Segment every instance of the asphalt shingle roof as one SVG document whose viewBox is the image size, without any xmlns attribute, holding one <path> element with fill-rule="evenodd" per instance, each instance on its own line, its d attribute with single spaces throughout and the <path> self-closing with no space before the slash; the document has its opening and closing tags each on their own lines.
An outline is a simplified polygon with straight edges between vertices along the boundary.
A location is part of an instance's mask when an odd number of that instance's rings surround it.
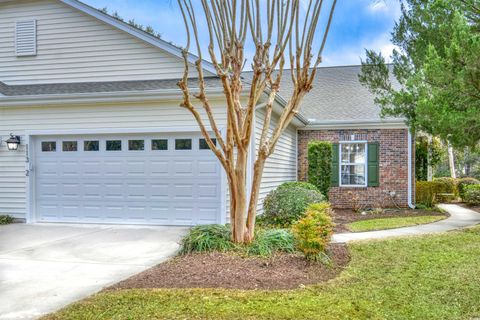
<svg viewBox="0 0 480 320">
<path fill-rule="evenodd" d="M 150 80 L 128 81 L 98 82 L 68 83 L 41 84 L 27 85 L 14 85 L 10 86 L 0 82 L 0 94 L 7 96 L 23 96 L 36 95 L 59 94 L 91 93 L 114 92 L 143 91 L 155 90 L 178 89 L 177 83 L 180 79 L 165 79 L 161 80 Z M 222 85 L 217 77 L 207 77 L 205 82 L 207 88 L 217 88 Z M 190 85 L 195 86 L 197 79 L 190 79 Z"/>
<path fill-rule="evenodd" d="M 374 96 L 357 80 L 362 66 L 341 66 L 337 67 L 322 67 L 318 69 L 313 89 L 305 98 L 300 109 L 300 114 L 310 122 L 323 121 L 375 121 L 380 120 L 380 109 L 374 102 Z M 24 85 L 16 85 L 10 86 L 0 82 L 0 94 L 7 96 L 18 96 L 60 94 L 89 93 L 114 92 L 143 91 L 169 89 L 178 89 L 177 85 L 178 79 L 167 79 L 165 80 L 119 81 L 111 82 L 67 83 Z M 293 89 L 289 70 L 285 70 L 280 89 L 280 96 L 287 100 L 290 96 Z M 207 88 L 218 88 L 222 85 L 217 77 L 207 77 L 206 82 Z M 244 78 L 247 83 L 251 73 L 245 71 Z M 196 81 L 192 78 L 191 83 L 192 87 L 196 85 Z"/>
</svg>

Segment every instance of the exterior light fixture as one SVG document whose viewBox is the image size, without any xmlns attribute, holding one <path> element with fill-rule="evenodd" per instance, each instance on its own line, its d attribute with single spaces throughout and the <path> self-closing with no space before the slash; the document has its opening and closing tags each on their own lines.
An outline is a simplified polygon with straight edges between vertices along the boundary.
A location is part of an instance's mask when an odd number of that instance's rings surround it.
<svg viewBox="0 0 480 320">
<path fill-rule="evenodd" d="M 12 134 L 10 134 L 10 138 L 7 140 L 6 141 L 7 146 L 8 150 L 12 151 L 16 151 L 17 150 L 20 143 L 20 136 L 16 136 Z"/>
</svg>

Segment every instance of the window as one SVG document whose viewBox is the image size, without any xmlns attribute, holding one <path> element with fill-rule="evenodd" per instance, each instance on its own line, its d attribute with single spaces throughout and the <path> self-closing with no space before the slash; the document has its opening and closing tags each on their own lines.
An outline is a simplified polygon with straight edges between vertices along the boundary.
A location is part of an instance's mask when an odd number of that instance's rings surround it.
<svg viewBox="0 0 480 320">
<path fill-rule="evenodd" d="M 128 143 L 128 149 L 131 151 L 140 151 L 144 150 L 144 140 L 129 140 Z"/>
<path fill-rule="evenodd" d="M 42 151 L 43 152 L 55 152 L 56 150 L 56 142 L 54 141 L 46 141 L 41 143 Z"/>
<path fill-rule="evenodd" d="M 202 138 L 200 139 L 199 140 L 199 149 L 202 150 L 210 150 L 210 149 L 206 141 L 207 140 Z M 210 139 L 212 140 L 215 146 L 216 146 L 216 139 L 214 138 Z"/>
<path fill-rule="evenodd" d="M 152 140 L 152 150 L 168 150 L 168 140 L 166 139 L 156 139 Z"/>
<path fill-rule="evenodd" d="M 99 151 L 99 141 L 84 141 L 84 151 Z"/>
<path fill-rule="evenodd" d="M 121 151 L 122 149 L 122 144 L 121 140 L 107 140 L 106 143 L 106 150 L 109 151 Z"/>
<path fill-rule="evenodd" d="M 24 21 L 17 21 L 15 25 L 15 46 L 16 56 L 34 56 L 37 54 L 36 41 L 36 20 L 26 20 Z"/>
<path fill-rule="evenodd" d="M 340 143 L 340 164 L 341 168 L 340 173 L 340 185 L 345 186 L 366 186 L 366 143 Z"/>
<path fill-rule="evenodd" d="M 191 150 L 192 148 L 192 139 L 176 139 L 175 142 L 175 149 L 178 150 Z"/>
<path fill-rule="evenodd" d="M 77 147 L 78 147 L 77 141 L 63 141 L 62 146 L 62 151 L 66 152 L 70 152 L 77 151 Z"/>
</svg>

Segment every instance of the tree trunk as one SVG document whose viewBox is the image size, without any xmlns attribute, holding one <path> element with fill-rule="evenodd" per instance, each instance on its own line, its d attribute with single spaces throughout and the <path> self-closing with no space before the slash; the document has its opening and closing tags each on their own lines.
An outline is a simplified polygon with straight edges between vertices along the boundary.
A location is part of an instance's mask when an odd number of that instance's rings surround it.
<svg viewBox="0 0 480 320">
<path fill-rule="evenodd" d="M 231 182 L 234 186 L 230 185 L 230 200 L 234 202 L 234 205 L 230 207 L 235 211 L 230 215 L 233 217 L 233 221 L 231 221 L 232 239 L 235 243 L 245 243 L 246 227 L 247 194 L 247 185 L 246 176 L 248 164 L 248 152 L 239 147 L 236 158 L 235 171 L 235 181 Z"/>
<path fill-rule="evenodd" d="M 447 141 L 448 145 L 448 151 L 449 163 L 450 173 L 452 178 L 456 178 L 456 174 L 454 158 L 453 149 L 449 141 L 448 143 Z"/>
<path fill-rule="evenodd" d="M 428 135 L 427 155 L 427 181 L 432 181 L 433 179 L 433 167 L 431 163 L 432 161 L 432 153 L 433 143 L 433 139 L 431 135 Z"/>
</svg>

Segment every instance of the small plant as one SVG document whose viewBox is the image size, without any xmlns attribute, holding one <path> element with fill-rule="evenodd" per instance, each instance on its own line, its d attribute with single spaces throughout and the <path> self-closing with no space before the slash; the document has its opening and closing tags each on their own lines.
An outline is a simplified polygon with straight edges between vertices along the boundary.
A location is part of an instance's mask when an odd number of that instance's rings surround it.
<svg viewBox="0 0 480 320">
<path fill-rule="evenodd" d="M 296 242 L 297 247 L 305 256 L 309 260 L 316 260 L 314 261 L 324 260 L 325 256 L 325 251 L 333 233 L 334 224 L 332 221 L 332 210 L 330 204 L 327 202 L 323 202 L 310 205 L 306 210 L 305 216 L 293 225 L 292 229 Z"/>
<path fill-rule="evenodd" d="M 289 183 L 282 184 L 282 185 L 268 194 L 264 201 L 264 212 L 261 219 L 261 223 L 265 225 L 289 226 L 301 217 L 308 205 L 324 201 L 325 197 L 312 185 L 307 183 Z"/>
<path fill-rule="evenodd" d="M 465 195 L 466 187 L 470 185 L 476 185 L 480 184 L 480 181 L 474 178 L 466 177 L 464 178 L 459 178 L 457 182 L 458 192 L 461 199 L 464 200 Z"/>
<path fill-rule="evenodd" d="M 328 193 L 331 185 L 332 165 L 332 161 L 333 151 L 331 142 L 319 141 L 311 141 L 308 145 L 308 181 L 317 187 L 320 192 L 328 199 Z"/>
<path fill-rule="evenodd" d="M 480 205 L 480 184 L 476 184 L 478 185 L 469 185 L 465 187 L 464 192 L 464 200 L 467 204 L 472 205 Z"/>
<path fill-rule="evenodd" d="M 267 229 L 259 231 L 254 240 L 250 245 L 246 247 L 246 253 L 250 255 L 269 256 L 277 252 L 295 252 L 295 241 L 293 235 L 289 230 L 285 229 Z"/>
<path fill-rule="evenodd" d="M 0 215 L 0 225 L 4 225 L 13 223 L 14 219 L 14 218 L 8 215 Z"/>
<path fill-rule="evenodd" d="M 205 252 L 218 251 L 222 252 L 234 249 L 235 246 L 231 240 L 231 232 L 229 226 L 223 225 L 213 224 L 211 225 L 202 225 L 191 228 L 189 232 L 182 240 L 180 254 L 188 254 L 196 252 Z"/>
<path fill-rule="evenodd" d="M 348 191 L 347 193 L 351 200 L 352 206 L 352 210 L 357 213 L 360 213 L 365 207 L 365 206 L 361 204 L 360 198 L 357 192 Z"/>
</svg>

